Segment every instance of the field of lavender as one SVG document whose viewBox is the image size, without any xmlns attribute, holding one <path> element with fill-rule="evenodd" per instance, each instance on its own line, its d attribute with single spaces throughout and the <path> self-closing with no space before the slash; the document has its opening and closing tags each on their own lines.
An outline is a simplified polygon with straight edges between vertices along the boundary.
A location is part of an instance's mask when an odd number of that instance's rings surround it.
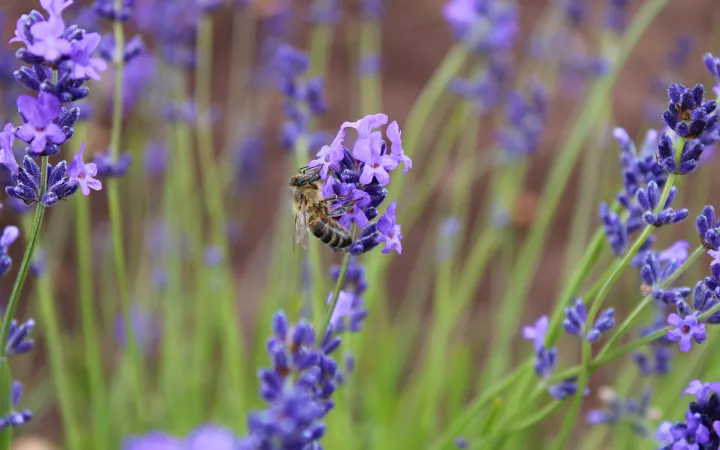
<svg viewBox="0 0 720 450">
<path fill-rule="evenodd" d="M 401 0 L 5 0 L 0 5 L 0 174 L 4 189 L 0 243 L 0 300 L 0 450 L 268 450 L 621 449 L 714 450 L 720 449 L 720 366 L 712 358 L 720 321 L 720 215 L 713 209 L 715 151 L 720 139 L 720 41 L 720 8 L 715 0 L 448 0 L 413 3 Z M 414 68 L 436 51 L 431 39 L 414 43 L 410 28 L 442 25 L 449 43 L 433 72 L 413 92 L 410 68 L 399 78 L 386 52 L 389 43 Z M 657 62 L 641 55 L 660 19 L 667 45 Z M 645 80 L 632 69 L 637 59 L 653 69 Z M 413 23 L 411 8 L 429 12 L 429 23 Z M 405 110 L 392 99 L 411 97 Z"/>
</svg>

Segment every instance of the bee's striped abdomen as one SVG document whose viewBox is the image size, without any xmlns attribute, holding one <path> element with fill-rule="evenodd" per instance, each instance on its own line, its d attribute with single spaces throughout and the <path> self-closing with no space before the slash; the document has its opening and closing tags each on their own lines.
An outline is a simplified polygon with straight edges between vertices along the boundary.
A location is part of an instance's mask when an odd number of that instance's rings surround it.
<svg viewBox="0 0 720 450">
<path fill-rule="evenodd" d="M 324 222 L 322 216 L 315 216 L 308 223 L 308 228 L 310 232 L 324 243 L 331 247 L 340 249 L 348 247 L 353 242 L 348 232 L 339 224 L 329 217 Z"/>
</svg>

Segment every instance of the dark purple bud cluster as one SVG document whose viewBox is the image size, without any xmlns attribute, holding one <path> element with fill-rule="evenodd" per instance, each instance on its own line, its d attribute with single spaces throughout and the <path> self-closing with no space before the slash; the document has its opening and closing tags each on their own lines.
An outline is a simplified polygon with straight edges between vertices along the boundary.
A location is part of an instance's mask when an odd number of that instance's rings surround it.
<svg viewBox="0 0 720 450">
<path fill-rule="evenodd" d="M 667 178 L 667 174 L 659 165 L 655 156 L 657 133 L 653 130 L 649 131 L 640 152 L 636 147 L 625 130 L 617 127 L 613 132 L 615 138 L 620 145 L 621 152 L 620 157 L 623 185 L 623 190 L 616 197 L 620 207 L 626 211 L 626 216 L 624 220 L 618 212 L 611 209 L 607 203 L 600 203 L 599 214 L 604 227 L 606 236 L 615 255 L 623 255 L 628 245 L 629 235 L 641 229 L 644 225 L 644 210 L 637 200 L 637 192 L 643 184 L 655 183 L 658 187 L 663 187 Z M 649 241 L 645 245 L 649 246 L 653 243 Z"/>
<path fill-rule="evenodd" d="M 0 429 L 4 429 L 10 427 L 16 427 L 29 422 L 33 419 L 33 413 L 27 409 L 19 412 L 11 411 L 7 416 L 0 418 Z M 14 381 L 11 386 L 10 395 L 12 407 L 15 408 L 20 401 L 22 393 L 22 385 L 19 381 Z"/>
<path fill-rule="evenodd" d="M 124 22 L 130 19 L 135 0 L 122 0 L 120 8 L 116 8 L 116 0 L 95 0 L 93 6 L 96 13 L 103 18 L 113 21 L 119 21 Z"/>
<path fill-rule="evenodd" d="M 683 393 L 693 395 L 697 398 L 691 402 L 685 414 L 685 420 L 672 423 L 666 420 L 660 424 L 656 432 L 656 436 L 660 442 L 662 450 L 687 449 L 717 449 L 720 442 L 720 398 L 718 394 L 720 390 L 720 383 L 704 383 L 698 380 L 692 380 Z"/>
<path fill-rule="evenodd" d="M 657 158 L 659 166 L 665 171 L 683 175 L 694 172 L 699 164 L 700 158 L 704 149 L 704 144 L 698 141 L 683 141 L 679 161 L 676 162 L 676 157 L 673 145 L 672 140 L 667 133 L 663 133 L 660 138 L 658 144 L 658 151 Z"/>
<path fill-rule="evenodd" d="M 533 366 L 536 374 L 542 379 L 547 379 L 554 371 L 557 365 L 557 349 L 553 347 L 548 348 L 545 344 L 545 339 L 549 322 L 547 316 L 541 316 L 533 326 L 525 326 L 522 332 L 523 338 L 533 341 L 536 358 Z M 548 387 L 549 394 L 555 398 L 561 400 L 573 395 L 577 392 L 577 377 L 571 377 Z"/>
<path fill-rule="evenodd" d="M 34 203 L 41 202 L 48 207 L 54 206 L 58 201 L 66 198 L 73 194 L 77 191 L 79 184 L 75 180 L 70 178 L 67 173 L 67 165 L 66 161 L 61 161 L 54 167 L 48 163 L 47 185 L 48 189 L 40 199 L 41 192 L 40 188 L 41 184 L 41 172 L 36 162 L 29 156 L 25 156 L 22 165 L 12 176 L 16 184 L 5 188 L 5 192 L 12 197 L 22 200 L 25 204 L 29 205 Z"/>
<path fill-rule="evenodd" d="M 657 213 L 654 212 L 660 205 L 661 196 L 660 187 L 653 181 L 648 184 L 647 189 L 641 188 L 637 190 L 636 197 L 639 205 L 643 211 L 643 220 L 646 224 L 658 227 L 665 225 L 677 223 L 685 219 L 689 215 L 689 211 L 685 209 L 675 211 L 671 207 L 677 193 L 677 189 L 673 186 L 670 190 L 667 198 L 662 206 L 662 210 Z"/>
<path fill-rule="evenodd" d="M 34 348 L 34 340 L 28 337 L 35 325 L 34 319 L 30 319 L 19 325 L 15 319 L 13 319 L 10 324 L 8 339 L 5 348 L 5 354 L 9 356 L 27 353 Z"/>
<path fill-rule="evenodd" d="M 643 295 L 652 294 L 653 299 L 669 304 L 674 304 L 678 301 L 687 298 L 691 293 L 691 289 L 687 287 L 681 287 L 662 289 L 658 286 L 678 269 L 677 268 L 683 263 L 675 258 L 668 261 L 662 266 L 655 252 L 648 251 L 645 258 L 645 263 L 640 269 L 640 275 L 642 282 L 641 290 Z"/>
<path fill-rule="evenodd" d="M 716 251 L 720 249 L 720 233 L 717 231 L 720 226 L 720 220 L 716 221 L 716 217 L 714 209 L 711 205 L 707 205 L 703 210 L 702 214 L 696 218 L 696 228 L 701 241 L 705 247 L 705 248 Z"/>
<path fill-rule="evenodd" d="M 260 396 L 270 404 L 267 410 L 250 414 L 248 420 L 249 436 L 243 440 L 241 448 L 313 448 L 325 433 L 325 425 L 321 420 L 334 406 L 332 396 L 336 388 L 339 371 L 337 362 L 330 355 L 337 350 L 341 342 L 340 338 L 333 335 L 332 329 L 325 335 L 317 348 L 315 330 L 308 322 L 301 322 L 292 326 L 283 312 L 277 312 L 273 318 L 273 327 L 274 335 L 268 342 L 267 348 L 273 363 L 273 368 L 260 370 L 259 375 L 261 382 Z"/>
<path fill-rule="evenodd" d="M 609 308 L 603 311 L 596 320 L 595 324 L 591 328 L 585 335 L 585 331 L 587 316 L 585 305 L 581 299 L 576 299 L 572 305 L 564 308 L 565 319 L 563 322 L 563 327 L 568 334 L 579 336 L 584 336 L 588 342 L 596 342 L 603 334 L 611 329 L 615 323 L 615 312 L 613 308 Z"/>
<path fill-rule="evenodd" d="M 680 317 L 685 318 L 693 314 L 697 315 L 705 312 L 715 306 L 718 302 L 713 290 L 708 289 L 704 281 L 698 281 L 693 292 L 692 306 L 683 300 L 678 300 L 676 303 L 676 307 L 677 313 Z M 704 322 L 712 324 L 716 324 L 720 323 L 720 312 L 716 312 Z"/>
<path fill-rule="evenodd" d="M 711 114 L 716 111 L 717 104 L 714 100 L 704 101 L 704 85 L 698 84 L 692 88 L 688 88 L 681 84 L 671 84 L 668 89 L 668 95 L 670 99 L 668 109 L 663 112 L 663 119 L 666 125 L 684 139 L 695 139 L 703 133 L 713 129 L 718 122 L 718 114 Z"/>
</svg>

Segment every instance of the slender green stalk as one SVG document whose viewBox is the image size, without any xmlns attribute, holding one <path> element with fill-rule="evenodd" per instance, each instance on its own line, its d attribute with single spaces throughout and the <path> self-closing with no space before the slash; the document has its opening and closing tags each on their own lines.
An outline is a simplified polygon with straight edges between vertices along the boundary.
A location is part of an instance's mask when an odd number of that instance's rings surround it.
<svg viewBox="0 0 720 450">
<path fill-rule="evenodd" d="M 216 181 L 216 174 L 220 173 L 216 168 L 212 129 L 210 121 L 212 78 L 213 16 L 204 13 L 199 20 L 196 48 L 198 60 L 195 76 L 195 92 L 197 107 L 197 143 L 199 155 L 204 197 L 210 218 L 210 234 L 213 244 L 217 246 L 222 255 L 223 276 L 222 281 L 223 291 L 221 296 L 222 302 L 221 330 L 224 342 L 223 348 L 224 358 L 229 367 L 229 377 L 234 385 L 245 386 L 245 380 L 242 369 L 244 351 L 242 343 L 242 336 L 239 330 L 235 305 L 235 293 L 226 232 L 226 216 L 223 204 L 222 184 Z"/>
<path fill-rule="evenodd" d="M 96 445 L 110 445 L 106 439 L 107 425 L 107 406 L 103 379 L 102 356 L 99 346 L 100 340 L 96 325 L 93 302 L 93 289 L 92 248 L 89 242 L 92 238 L 90 227 L 90 209 L 89 198 L 81 197 L 75 200 L 75 233 L 77 265 L 78 292 L 80 303 L 81 322 L 84 347 L 84 355 L 88 379 L 90 396 L 90 416 L 94 427 L 91 428 Z"/>
<path fill-rule="evenodd" d="M 45 205 L 38 201 L 34 218 L 28 238 L 27 244 L 14 285 L 9 298 L 0 330 L 0 342 L 6 343 L 8 339 L 10 326 L 20 299 L 20 294 L 24 285 L 37 242 L 45 211 Z M 6 345 L 1 345 L 0 350 L 0 417 L 7 417 L 12 410 L 11 391 L 12 379 Z M 43 155 L 41 161 L 40 200 L 44 196 L 47 187 L 48 157 Z M 0 430 L 0 449 L 9 450 L 12 437 L 12 426 Z"/>
<path fill-rule="evenodd" d="M 496 332 L 497 341 L 491 347 L 488 371 L 491 380 L 505 371 L 511 359 L 511 345 L 521 316 L 517 312 L 528 293 L 543 249 L 565 187 L 575 167 L 575 163 L 581 151 L 584 140 L 595 125 L 598 118 L 606 104 L 606 100 L 619 72 L 641 35 L 660 11 L 664 8 L 669 0 L 652 0 L 645 3 L 630 25 L 619 46 L 616 58 L 609 73 L 594 84 L 574 124 L 568 134 L 564 145 L 557 155 L 556 163 L 550 173 L 538 208 L 539 212 L 531 229 L 519 252 L 522 255 L 512 277 L 513 281 L 502 302 L 505 306 L 496 322 L 503 325 Z"/>
<path fill-rule="evenodd" d="M 106 183 L 105 188 L 107 193 L 109 214 L 111 225 L 116 281 L 119 295 L 127 341 L 127 351 L 133 367 L 133 377 L 132 381 L 135 407 L 138 419 L 141 423 L 145 412 L 142 402 L 144 395 L 142 387 L 143 362 L 141 357 L 132 325 L 131 311 L 126 268 L 125 249 L 123 238 L 123 224 L 117 179 L 110 178 Z M 122 21 L 114 21 L 113 26 L 115 45 L 114 63 L 115 67 L 115 77 L 112 124 L 109 150 L 111 161 L 116 162 L 120 153 L 123 113 L 123 85 L 125 37 Z M 122 0 L 115 0 L 115 8 L 122 8 Z"/>
</svg>

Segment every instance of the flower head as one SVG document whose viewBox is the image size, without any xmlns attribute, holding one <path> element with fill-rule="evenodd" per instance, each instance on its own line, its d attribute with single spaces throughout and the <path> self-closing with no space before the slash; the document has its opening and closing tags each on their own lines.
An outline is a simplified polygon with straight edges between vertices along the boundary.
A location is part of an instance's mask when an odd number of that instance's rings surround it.
<svg viewBox="0 0 720 450">
<path fill-rule="evenodd" d="M 91 57 L 92 53 L 96 50 L 102 37 L 97 33 L 86 33 L 83 39 L 78 41 L 73 41 L 72 48 L 70 55 L 71 68 L 71 77 L 74 79 L 81 79 L 90 78 L 99 81 L 100 77 L 99 72 L 104 72 L 107 68 L 107 63 L 101 58 Z"/>
<path fill-rule="evenodd" d="M 669 340 L 674 341 L 679 341 L 679 347 L 682 352 L 688 352 L 692 344 L 692 340 L 701 345 L 706 339 L 705 324 L 698 323 L 697 317 L 697 313 L 694 313 L 684 318 L 684 319 L 676 314 L 672 313 L 668 317 L 668 324 L 675 328 L 668 331 L 666 335 Z"/>
<path fill-rule="evenodd" d="M 25 123 L 16 130 L 16 135 L 20 140 L 31 144 L 30 149 L 31 153 L 35 155 L 42 155 L 48 142 L 59 145 L 65 142 L 67 137 L 59 125 L 55 123 L 62 111 L 61 102 L 55 95 L 43 92 L 38 94 L 37 99 L 29 96 L 23 95 L 18 98 L 17 105 L 19 111 L 25 122 Z"/>
<path fill-rule="evenodd" d="M 718 231 L 718 227 L 720 227 L 720 221 L 716 221 L 716 217 L 714 207 L 710 205 L 706 205 L 703 210 L 702 214 L 697 217 L 696 222 L 696 228 L 703 245 L 710 250 L 720 250 L 720 234 Z"/>
<path fill-rule="evenodd" d="M 396 200 L 388 206 L 385 216 L 384 214 L 378 221 L 377 228 L 381 235 L 380 240 L 386 244 L 382 251 L 384 253 L 389 253 L 394 249 L 398 254 L 402 254 L 402 246 L 401 241 L 403 237 L 401 230 L 401 226 L 395 222 Z"/>
<path fill-rule="evenodd" d="M 519 29 L 517 8 L 513 5 L 497 0 L 450 0 L 443 6 L 443 15 L 449 24 L 456 39 L 463 41 L 477 52 L 482 53 L 487 53 L 497 50 L 512 49 Z"/>
<path fill-rule="evenodd" d="M 13 152 L 13 146 L 15 138 L 15 128 L 11 123 L 5 124 L 4 130 L 0 134 L 0 164 L 4 165 L 9 170 L 11 174 L 16 174 L 18 171 L 18 164 Z"/>
<path fill-rule="evenodd" d="M 83 159 L 84 143 L 80 146 L 80 152 L 76 154 L 72 162 L 68 165 L 67 172 L 71 182 L 79 184 L 81 190 L 84 196 L 90 195 L 90 189 L 97 191 L 102 190 L 102 183 L 98 180 L 94 178 L 97 174 L 97 166 L 93 163 L 84 163 Z"/>
<path fill-rule="evenodd" d="M 34 320 L 30 319 L 19 325 L 14 318 L 11 322 L 7 342 L 5 348 L 5 354 L 9 356 L 23 354 L 31 351 L 34 347 L 34 340 L 28 337 L 35 325 Z"/>
<path fill-rule="evenodd" d="M 20 412 L 12 411 L 4 417 L 0 418 L 0 429 L 11 427 L 16 427 L 27 423 L 33 419 L 33 413 L 27 409 Z M 10 393 L 11 404 L 14 409 L 19 404 L 22 394 L 22 385 L 19 381 L 14 381 L 11 386 Z"/>
<path fill-rule="evenodd" d="M 41 21 L 31 26 L 30 32 L 34 41 L 28 46 L 28 50 L 34 55 L 43 58 L 47 63 L 54 64 L 62 57 L 67 56 L 71 53 L 71 44 L 65 37 L 65 24 L 60 16 L 51 15 L 47 21 Z"/>
<path fill-rule="evenodd" d="M 636 194 L 638 204 L 644 212 L 642 217 L 645 223 L 657 227 L 669 224 L 677 223 L 685 219 L 689 213 L 688 209 L 672 210 L 671 206 L 676 196 L 677 191 L 674 185 L 671 189 L 660 212 L 656 214 L 655 211 L 658 208 L 661 197 L 661 193 L 657 184 L 653 181 L 648 184 L 647 189 L 639 188 Z"/>
<path fill-rule="evenodd" d="M 545 338 L 548 328 L 549 321 L 547 315 L 543 315 L 536 321 L 534 325 L 530 326 L 525 326 L 522 331 L 523 337 L 525 339 L 532 340 L 536 352 L 540 350 L 544 346 Z"/>
<path fill-rule="evenodd" d="M 718 106 L 714 100 L 704 101 L 704 87 L 699 83 L 692 88 L 688 88 L 681 84 L 671 84 L 668 89 L 668 95 L 670 99 L 668 108 L 663 114 L 664 123 L 679 136 L 686 139 L 694 139 L 706 131 L 713 129 L 718 121 L 718 115 L 713 113 Z"/>
<path fill-rule="evenodd" d="M 684 175 L 695 171 L 700 163 L 705 147 L 702 142 L 694 141 L 689 142 L 683 141 L 679 162 L 676 162 L 674 146 L 672 140 L 667 133 L 663 133 L 658 142 L 658 153 L 657 155 L 658 163 L 663 170 L 667 172 L 672 172 L 679 175 Z"/>
</svg>

